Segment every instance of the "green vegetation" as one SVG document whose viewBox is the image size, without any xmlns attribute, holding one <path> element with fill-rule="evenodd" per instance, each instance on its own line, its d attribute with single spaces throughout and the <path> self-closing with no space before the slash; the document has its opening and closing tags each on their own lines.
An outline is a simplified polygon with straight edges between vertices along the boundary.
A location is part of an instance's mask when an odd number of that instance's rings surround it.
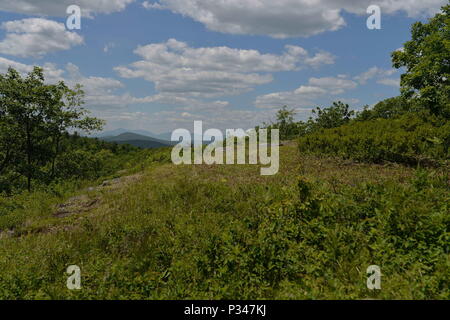
<svg viewBox="0 0 450 320">
<path fill-rule="evenodd" d="M 414 114 L 407 114 L 399 118 L 393 119 L 378 119 L 367 121 L 355 121 L 349 124 L 333 129 L 323 129 L 300 138 L 299 143 L 301 152 L 310 152 L 325 155 L 338 156 L 348 159 L 377 163 L 387 161 L 401 163 L 415 166 L 419 164 L 423 166 L 434 165 L 448 165 L 450 140 L 450 121 L 445 121 L 434 117 L 424 118 Z"/>
<path fill-rule="evenodd" d="M 402 75 L 401 82 L 401 87 L 402 96 L 408 99 L 412 99 L 418 108 L 427 110 L 436 115 L 441 115 L 448 118 L 450 117 L 450 28 L 450 5 L 442 7 L 442 13 L 438 14 L 426 24 L 419 22 L 415 23 L 412 27 L 412 39 L 404 44 L 404 49 L 400 51 L 396 51 L 392 54 L 394 68 L 406 67 L 406 72 Z"/>
<path fill-rule="evenodd" d="M 56 177 L 57 162 L 61 162 L 61 146 L 64 142 L 62 141 L 69 129 L 79 129 L 87 131 L 97 130 L 102 127 L 102 121 L 86 116 L 87 111 L 82 108 L 83 100 L 83 92 L 79 86 L 72 90 L 62 82 L 55 85 L 45 84 L 43 72 L 41 68 L 36 67 L 24 78 L 15 70 L 10 67 L 5 75 L 0 75 L 0 174 L 8 179 L 3 179 L 0 188 L 0 192 L 11 189 L 15 185 L 25 185 L 30 192 L 33 180 L 48 180 Z"/>
<path fill-rule="evenodd" d="M 385 298 L 406 299 L 448 299 L 449 268 L 449 198 L 447 178 L 442 172 L 409 169 L 401 166 L 356 165 L 339 160 L 322 160 L 316 157 L 299 155 L 296 145 L 282 147 L 281 171 L 279 175 L 266 178 L 260 176 L 257 166 L 175 166 L 148 161 L 138 180 L 117 190 L 101 189 L 88 192 L 89 199 L 100 199 L 99 205 L 86 211 L 61 218 L 52 215 L 56 210 L 51 206 L 59 201 L 48 199 L 46 194 L 35 193 L 28 201 L 28 207 L 14 210 L 27 212 L 27 221 L 16 225 L 15 235 L 2 237 L 0 247 L 0 297 L 12 299 L 200 299 L 238 298 L 311 299 Z M 372 264 L 381 265 L 383 272 L 383 290 L 375 292 L 367 290 L 365 269 Z M 82 272 L 82 291 L 67 291 L 65 269 L 72 264 L 80 265 Z"/>
<path fill-rule="evenodd" d="M 22 228 L 36 223 L 45 225 L 47 218 L 52 218 L 56 211 L 55 206 L 72 196 L 88 193 L 88 188 L 100 184 L 104 181 L 122 177 L 128 175 L 135 174 L 156 163 L 166 163 L 170 161 L 170 153 L 167 149 L 149 150 L 138 150 L 133 148 L 131 152 L 126 150 L 127 146 L 116 146 L 111 150 L 102 147 L 102 143 L 86 138 L 79 138 L 81 144 L 85 144 L 91 148 L 83 149 L 77 147 L 63 155 L 63 166 L 58 164 L 58 170 L 62 171 L 64 175 L 74 177 L 70 179 L 58 179 L 48 184 L 37 186 L 33 192 L 18 192 L 11 196 L 4 195 L 0 197 L 0 235 L 11 232 L 22 234 Z"/>
<path fill-rule="evenodd" d="M 170 163 L 170 148 L 144 150 L 69 134 L 69 128 L 96 129 L 102 123 L 86 116 L 81 110 L 80 89 L 70 90 L 62 84 L 50 87 L 44 84 L 41 70 L 37 69 L 23 80 L 13 69 L 0 77 L 0 218 L 0 299 L 450 299 L 450 182 L 448 163 L 450 138 L 448 77 L 449 69 L 449 5 L 428 24 L 416 24 L 413 28 L 413 40 L 405 45 L 405 52 L 394 52 L 394 66 L 407 68 L 402 80 L 402 94 L 355 114 L 346 103 L 337 102 L 327 108 L 316 108 L 314 117 L 305 122 L 294 122 L 294 111 L 286 107 L 278 112 L 276 122 L 265 127 L 279 129 L 284 143 L 281 147 L 280 172 L 274 176 L 261 176 L 259 166 L 250 165 L 176 166 Z M 382 270 L 382 290 L 368 291 L 366 268 L 377 264 Z M 66 270 L 71 264 L 81 267 L 82 290 L 68 291 Z"/>
<path fill-rule="evenodd" d="M 299 136 L 299 147 L 301 152 L 340 157 L 374 163 L 393 162 L 416 166 L 440 166 L 448 168 L 450 137 L 450 28 L 450 4 L 426 24 L 418 22 L 412 26 L 412 40 L 405 43 L 403 50 L 395 51 L 392 55 L 394 68 L 406 67 L 406 72 L 402 75 L 401 86 L 401 96 L 387 99 L 378 103 L 372 109 L 365 107 L 363 111 L 355 113 L 346 105 L 341 102 L 335 102 L 331 107 L 314 111 L 316 117 L 306 122 L 289 122 L 290 129 L 285 129 L 281 132 L 290 132 L 297 131 Z M 291 120 L 293 115 L 291 110 Z"/>
</svg>

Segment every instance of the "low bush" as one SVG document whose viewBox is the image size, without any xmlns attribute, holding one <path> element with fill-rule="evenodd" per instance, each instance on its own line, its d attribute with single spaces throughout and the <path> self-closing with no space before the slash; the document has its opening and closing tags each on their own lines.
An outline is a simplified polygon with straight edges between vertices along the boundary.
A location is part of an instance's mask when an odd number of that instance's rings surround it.
<svg viewBox="0 0 450 320">
<path fill-rule="evenodd" d="M 304 136 L 299 139 L 299 147 L 301 152 L 308 152 L 320 154 L 338 156 L 348 159 L 378 163 L 387 161 L 413 165 L 422 164 L 426 165 L 440 163 L 449 159 L 450 131 L 450 121 L 429 117 L 424 119 L 415 114 L 408 114 L 399 118 L 393 119 L 379 119 L 367 121 L 354 121 L 338 128 L 321 130 Z"/>
</svg>

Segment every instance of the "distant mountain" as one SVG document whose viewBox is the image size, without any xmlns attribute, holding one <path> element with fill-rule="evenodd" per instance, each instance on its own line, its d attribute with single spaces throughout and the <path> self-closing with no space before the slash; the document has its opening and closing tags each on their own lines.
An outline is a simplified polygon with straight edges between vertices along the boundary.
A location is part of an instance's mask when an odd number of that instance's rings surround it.
<svg viewBox="0 0 450 320">
<path fill-rule="evenodd" d="M 142 143 L 137 141 L 151 141 L 161 143 L 167 146 L 173 146 L 179 143 L 178 141 L 171 142 L 172 132 L 168 132 L 159 134 L 155 134 L 145 130 L 129 130 L 121 128 L 113 130 L 102 132 L 101 133 L 92 135 L 91 137 L 96 138 L 107 141 L 114 142 L 128 143 L 137 146 L 142 147 Z M 201 142 L 204 144 L 208 144 L 212 141 L 208 140 L 205 140 Z M 192 137 L 192 142 L 194 142 L 195 137 Z M 134 141 L 133 143 L 129 143 L 129 141 Z M 143 148 L 148 148 L 145 147 L 145 143 Z"/>
<path fill-rule="evenodd" d="M 164 140 L 171 141 L 172 132 L 165 132 L 167 133 L 158 134 L 150 135 L 153 137 Z M 148 135 L 147 133 L 146 135 Z"/>
<path fill-rule="evenodd" d="M 140 148 L 149 149 L 165 147 L 171 146 L 175 145 L 172 142 L 165 140 L 155 138 L 131 132 L 125 132 L 116 136 L 112 136 L 100 137 L 99 138 L 105 141 L 111 142 L 115 142 L 121 144 L 129 144 Z M 115 132 L 109 132 L 110 134 Z M 119 129 L 115 131 L 119 131 Z"/>
<path fill-rule="evenodd" d="M 170 140 L 170 136 L 169 139 L 164 139 L 157 134 L 144 130 L 130 130 L 121 128 L 113 130 L 102 132 L 98 134 L 93 135 L 93 137 L 103 138 L 108 137 L 115 137 L 125 133 L 133 133 L 139 135 L 166 140 Z"/>
<path fill-rule="evenodd" d="M 172 133 L 173 132 L 167 132 L 159 134 L 156 134 L 149 131 L 143 130 L 129 130 L 121 128 L 109 131 L 105 131 L 97 134 L 91 135 L 91 137 L 103 139 L 108 138 L 116 137 L 125 133 L 131 133 L 147 137 L 154 138 L 158 140 L 171 141 Z"/>
</svg>

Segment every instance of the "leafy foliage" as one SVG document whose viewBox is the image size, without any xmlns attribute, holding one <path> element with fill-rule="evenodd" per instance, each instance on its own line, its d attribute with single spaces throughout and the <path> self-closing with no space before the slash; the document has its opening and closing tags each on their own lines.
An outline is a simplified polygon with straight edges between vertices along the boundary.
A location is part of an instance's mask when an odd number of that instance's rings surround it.
<svg viewBox="0 0 450 320">
<path fill-rule="evenodd" d="M 326 112 L 331 116 L 324 116 L 319 109 L 319 118 L 309 126 L 314 130 L 308 130 L 300 139 L 300 152 L 310 152 L 342 157 L 361 161 L 376 162 L 388 161 L 412 165 L 422 164 L 427 165 L 436 165 L 447 162 L 449 158 L 450 130 L 450 87 L 449 83 L 450 73 L 450 17 L 450 5 L 446 6 L 426 24 L 417 21 L 412 28 L 412 40 L 407 42 L 402 50 L 395 51 L 392 55 L 393 65 L 397 68 L 405 67 L 406 71 L 401 80 L 401 96 L 381 101 L 372 109 L 367 108 L 356 114 L 355 120 L 350 120 L 352 115 L 342 116 L 347 110 L 341 106 L 333 108 L 331 112 Z M 335 116 L 343 122 L 329 120 Z"/>
<path fill-rule="evenodd" d="M 321 129 L 326 129 L 335 128 L 343 125 L 349 122 L 354 115 L 354 111 L 350 111 L 350 106 L 339 101 L 340 102 L 333 102 L 333 105 L 327 108 L 322 109 L 319 107 L 312 111 L 318 116 L 314 119 L 310 118 L 309 125 L 309 132 Z"/>
<path fill-rule="evenodd" d="M 296 136 L 301 132 L 301 128 L 298 125 L 298 123 L 295 123 L 294 120 L 296 113 L 294 109 L 289 109 L 286 105 L 277 111 L 276 117 L 276 121 L 269 124 L 264 123 L 263 127 L 269 129 L 267 130 L 274 129 L 279 129 L 280 139 L 283 140 L 287 140 L 291 139 Z M 256 131 L 260 130 L 257 126 Z"/>
<path fill-rule="evenodd" d="M 289 109 L 286 105 L 278 111 L 276 117 L 277 117 L 276 122 L 269 125 L 264 123 L 264 127 L 268 129 L 280 129 L 280 136 L 282 140 L 288 140 L 303 135 L 314 132 L 321 129 L 332 128 L 338 127 L 349 122 L 355 113 L 350 110 L 350 106 L 339 101 L 337 102 L 333 102 L 332 106 L 323 109 L 318 107 L 312 111 L 316 116 L 311 118 L 306 122 L 300 121 L 295 123 L 294 118 L 296 113 L 294 109 Z"/>
<path fill-rule="evenodd" d="M 405 98 L 416 100 L 420 106 L 434 114 L 450 118 L 450 5 L 442 7 L 442 12 L 438 14 L 425 24 L 420 22 L 415 23 L 412 27 L 412 39 L 404 44 L 403 50 L 395 51 L 392 55 L 394 67 L 398 68 L 405 67 L 407 72 L 401 76 L 401 87 L 402 94 Z"/>
<path fill-rule="evenodd" d="M 372 108 L 364 107 L 363 111 L 356 113 L 356 119 L 360 121 L 364 121 L 378 119 L 385 119 L 396 118 L 400 116 L 413 110 L 412 103 L 403 97 L 402 96 L 398 96 L 381 101 Z"/>
<path fill-rule="evenodd" d="M 310 152 L 343 157 L 349 159 L 379 163 L 385 161 L 397 162 L 410 165 L 423 164 L 437 164 L 441 160 L 449 160 L 450 132 L 450 122 L 435 118 L 423 118 L 414 114 L 408 114 L 397 119 L 380 119 L 367 121 L 355 122 L 338 128 L 322 130 L 305 136 L 299 139 L 300 152 Z"/>
<path fill-rule="evenodd" d="M 54 176 L 56 160 L 60 153 L 61 137 L 71 129 L 81 129 L 87 131 L 96 130 L 102 128 L 102 121 L 86 116 L 87 111 L 81 108 L 83 92 L 78 85 L 74 90 L 70 89 L 62 82 L 55 85 L 45 84 L 43 70 L 37 67 L 24 78 L 14 69 L 9 68 L 7 73 L 0 76 L 0 174 L 16 180 L 26 176 L 26 187 L 30 192 L 33 179 L 39 180 L 46 175 Z M 51 169 L 47 173 L 44 169 L 51 162 Z M 0 192 L 6 188 L 0 186 Z"/>
</svg>

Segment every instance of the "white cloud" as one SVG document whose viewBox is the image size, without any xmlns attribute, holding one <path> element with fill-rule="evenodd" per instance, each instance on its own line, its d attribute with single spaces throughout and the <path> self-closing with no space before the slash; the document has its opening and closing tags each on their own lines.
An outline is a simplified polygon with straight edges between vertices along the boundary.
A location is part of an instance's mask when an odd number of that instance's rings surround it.
<svg viewBox="0 0 450 320">
<path fill-rule="evenodd" d="M 391 87 L 399 88 L 400 86 L 400 79 L 397 79 L 385 78 L 377 81 L 377 83 L 388 86 L 393 86 Z"/>
<path fill-rule="evenodd" d="M 65 76 L 60 79 L 66 81 L 69 85 L 73 86 L 78 83 L 83 85 L 83 89 L 86 94 L 86 103 L 91 106 L 108 106 L 112 107 L 117 106 L 121 106 L 129 104 L 133 99 L 129 94 L 119 95 L 115 93 L 117 89 L 123 88 L 124 84 L 118 80 L 111 78 L 99 77 L 91 76 L 87 77 L 82 75 L 78 67 L 71 63 L 67 63 Z"/>
<path fill-rule="evenodd" d="M 164 8 L 191 18 L 203 24 L 210 30 L 226 33 L 237 34 L 248 34 L 267 35 L 277 38 L 283 38 L 301 36 L 309 36 L 328 31 L 334 31 L 340 29 L 346 24 L 341 11 L 358 14 L 365 14 L 369 5 L 380 5 L 383 13 L 392 14 L 401 11 L 406 12 L 409 16 L 430 15 L 438 12 L 441 6 L 446 4 L 448 0 L 305 0 L 161 0 L 151 2 L 147 1 L 142 5 L 148 9 L 160 9 Z"/>
<path fill-rule="evenodd" d="M 6 37 L 0 43 L 0 53 L 21 57 L 41 57 L 48 53 L 63 50 L 67 50 L 74 46 L 79 45 L 83 43 L 83 37 L 74 32 L 70 32 L 66 30 L 64 24 L 49 20 L 40 18 L 31 18 L 27 19 L 4 22 L 0 27 L 6 30 Z"/>
<path fill-rule="evenodd" d="M 374 78 L 387 77 L 388 77 L 398 72 L 398 70 L 394 69 L 385 70 L 374 66 L 367 71 L 353 78 L 359 83 L 363 85 L 367 83 L 369 79 L 370 80 Z"/>
<path fill-rule="evenodd" d="M 91 16 L 98 13 L 102 13 L 107 14 L 124 10 L 127 6 L 135 0 L 76 0 L 78 1 L 69 0 L 0 0 L 0 11 L 3 11 L 19 13 L 31 15 L 41 15 L 65 17 L 67 8 L 71 5 L 76 4 L 82 9 L 82 14 L 85 16 Z"/>
<path fill-rule="evenodd" d="M 40 66 L 44 69 L 45 79 L 47 83 L 56 83 L 63 80 L 68 86 L 73 87 L 77 84 L 81 84 L 86 95 L 85 99 L 87 108 L 101 108 L 105 107 L 112 108 L 118 108 L 126 106 L 132 103 L 140 103 L 139 98 L 135 98 L 128 94 L 118 95 L 115 91 L 124 87 L 123 83 L 118 80 L 111 78 L 88 76 L 90 77 L 83 76 L 80 72 L 78 67 L 72 63 L 68 63 L 65 69 L 61 69 L 52 63 L 46 63 Z M 0 73 L 5 73 L 10 66 L 15 69 L 24 76 L 33 70 L 33 66 L 21 63 L 0 57 Z"/>
<path fill-rule="evenodd" d="M 34 66 L 21 63 L 1 57 L 0 58 L 0 73 L 6 73 L 9 67 L 13 68 L 17 71 L 23 76 L 32 71 Z M 45 79 L 51 83 L 55 83 L 62 79 L 62 75 L 64 74 L 64 70 L 58 69 L 55 64 L 50 63 L 46 63 L 41 66 L 44 68 L 44 73 Z"/>
<path fill-rule="evenodd" d="M 24 74 L 30 72 L 33 68 L 34 67 L 24 64 L 14 61 L 1 57 L 0 58 L 0 73 L 6 73 L 9 67 L 11 67 L 18 71 L 19 73 Z"/>
<path fill-rule="evenodd" d="M 158 3 L 151 3 L 148 1 L 144 1 L 142 4 L 142 6 L 146 9 L 163 9 L 165 8 Z"/>
<path fill-rule="evenodd" d="M 284 105 L 288 105 L 291 107 L 298 108 L 311 107 L 315 104 L 314 100 L 326 96 L 334 96 L 345 93 L 345 92 L 356 88 L 358 85 L 355 81 L 347 79 L 343 77 L 325 77 L 321 78 L 310 78 L 307 85 L 303 85 L 293 91 L 278 92 L 264 95 L 257 97 L 255 103 L 256 107 L 261 108 L 278 108 Z"/>
<path fill-rule="evenodd" d="M 312 78 L 309 80 L 309 84 L 325 90 L 330 93 L 334 95 L 341 94 L 348 90 L 353 89 L 357 87 L 357 83 L 351 80 L 341 78 L 327 77 L 322 78 Z"/>
<path fill-rule="evenodd" d="M 87 77 L 81 74 L 78 67 L 71 63 L 66 66 L 67 76 L 60 79 L 66 81 L 69 85 L 73 86 L 78 83 L 82 84 L 86 95 L 86 104 L 91 108 L 102 109 L 120 109 L 131 105 L 144 104 L 148 105 L 155 103 L 165 105 L 175 106 L 179 108 L 202 110 L 200 109 L 215 110 L 222 109 L 230 103 L 223 101 L 202 101 L 192 98 L 184 97 L 163 93 L 151 95 L 143 97 L 135 97 L 128 93 L 118 94 L 117 90 L 126 87 L 123 83 L 117 79 L 91 76 Z"/>
<path fill-rule="evenodd" d="M 342 74 L 335 77 L 310 78 L 307 84 L 301 86 L 295 90 L 291 91 L 277 92 L 259 96 L 255 99 L 255 106 L 259 108 L 265 108 L 267 109 L 278 108 L 284 105 L 288 105 L 295 108 L 310 108 L 316 104 L 318 99 L 324 98 L 331 99 L 353 104 L 359 103 L 359 99 L 349 98 L 340 98 L 338 96 L 356 88 L 361 85 L 365 85 L 370 80 L 375 80 L 379 84 L 399 88 L 400 79 L 388 78 L 399 71 L 395 69 L 384 69 L 377 67 L 373 67 L 359 75 L 352 77 Z"/>
<path fill-rule="evenodd" d="M 320 52 L 315 55 L 311 55 L 303 48 L 296 46 L 286 46 L 284 53 L 280 55 L 268 54 L 263 54 L 255 50 L 244 50 L 225 47 L 191 48 L 186 43 L 171 39 L 164 43 L 152 44 L 138 47 L 134 52 L 144 59 L 128 65 L 114 68 L 123 78 L 142 78 L 155 84 L 156 90 L 162 93 L 171 93 L 177 95 L 195 97 L 214 97 L 240 94 L 252 90 L 255 86 L 269 83 L 273 80 L 271 72 L 288 71 L 295 71 L 307 66 L 317 67 L 321 65 L 334 63 L 334 58 L 330 53 Z"/>
<path fill-rule="evenodd" d="M 120 127 L 148 130 L 154 132 L 165 132 L 180 128 L 185 128 L 192 131 L 194 121 L 199 120 L 203 121 L 203 128 L 205 132 L 208 128 L 229 129 L 236 128 L 249 129 L 268 121 L 275 117 L 276 110 L 255 110 L 257 111 L 247 110 L 225 109 L 219 113 L 215 112 L 188 112 L 181 110 L 166 110 L 152 113 L 144 112 L 111 112 L 107 111 L 93 115 L 98 116 L 108 121 L 108 127 L 112 129 Z"/>
<path fill-rule="evenodd" d="M 164 93 L 159 93 L 154 95 L 153 95 L 142 98 L 134 98 L 133 101 L 135 103 L 148 103 L 146 104 L 155 103 L 173 106 L 177 107 L 181 110 L 192 111 L 192 110 L 199 111 L 209 111 L 213 110 L 217 112 L 229 106 L 229 102 L 225 101 L 217 100 L 211 100 L 206 101 L 200 100 L 193 98 Z"/>
<path fill-rule="evenodd" d="M 92 76 L 84 76 L 76 65 L 69 63 L 65 66 L 65 69 L 61 69 L 52 63 L 46 63 L 42 65 L 46 82 L 51 83 L 56 83 L 63 80 L 68 86 L 73 87 L 77 84 L 81 84 L 86 95 L 85 97 L 86 107 L 92 110 L 100 110 L 104 112 L 108 110 L 115 114 L 120 110 L 132 105 L 149 105 L 153 103 L 173 106 L 186 111 L 194 110 L 199 111 L 216 111 L 225 109 L 229 106 L 229 102 L 220 100 L 204 101 L 193 98 L 174 95 L 173 94 L 161 93 L 143 97 L 136 97 L 128 93 L 119 94 L 117 91 L 126 87 L 121 81 L 112 78 Z M 33 66 L 0 57 L 0 73 L 6 73 L 10 66 L 15 69 L 24 76 L 33 70 Z"/>
<path fill-rule="evenodd" d="M 400 78 L 388 78 L 400 72 L 396 69 L 382 69 L 374 66 L 365 72 L 359 75 L 354 77 L 354 80 L 358 82 L 359 84 L 364 85 L 370 80 L 377 79 L 376 83 L 384 85 L 398 88 L 400 85 Z"/>
<path fill-rule="evenodd" d="M 327 52 L 320 52 L 315 55 L 316 56 L 306 58 L 305 61 L 306 64 L 315 68 L 324 65 L 329 64 L 333 64 L 335 59 L 335 57 L 331 54 Z"/>
<path fill-rule="evenodd" d="M 336 101 L 340 101 L 347 104 L 354 105 L 359 104 L 360 102 L 360 100 L 356 98 L 337 98 Z"/>
</svg>

